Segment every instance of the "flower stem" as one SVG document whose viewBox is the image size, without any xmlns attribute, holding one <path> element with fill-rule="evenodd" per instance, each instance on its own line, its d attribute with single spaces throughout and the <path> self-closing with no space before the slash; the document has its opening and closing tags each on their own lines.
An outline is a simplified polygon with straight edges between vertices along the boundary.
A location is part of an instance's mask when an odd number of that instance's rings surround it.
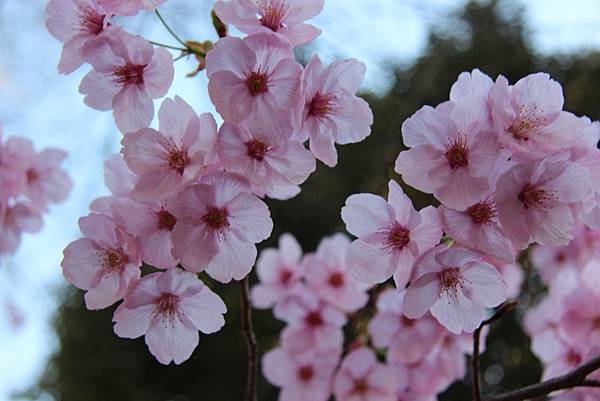
<svg viewBox="0 0 600 401">
<path fill-rule="evenodd" d="M 257 401 L 258 361 L 258 346 L 255 334 L 253 330 L 252 320 L 251 303 L 249 297 L 249 290 L 248 277 L 245 277 L 240 283 L 241 317 L 241 326 L 246 342 L 248 359 L 247 370 L 247 379 L 245 399 L 247 401 Z"/>
<path fill-rule="evenodd" d="M 189 50 L 189 46 L 172 30 L 160 13 L 157 7 L 155 10 L 156 15 L 167 30 L 177 41 L 187 49 Z"/>
<path fill-rule="evenodd" d="M 188 48 L 184 48 L 170 45 L 164 44 L 157 42 L 149 40 L 148 41 L 149 43 L 154 45 L 157 46 L 175 50 L 178 50 L 184 52 L 189 52 Z"/>
</svg>

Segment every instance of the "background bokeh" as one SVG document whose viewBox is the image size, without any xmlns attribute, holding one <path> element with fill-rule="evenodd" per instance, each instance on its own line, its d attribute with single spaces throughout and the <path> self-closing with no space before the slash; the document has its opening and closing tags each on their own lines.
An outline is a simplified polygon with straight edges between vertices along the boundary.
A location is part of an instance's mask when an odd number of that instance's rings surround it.
<svg viewBox="0 0 600 401">
<path fill-rule="evenodd" d="M 81 293 L 68 287 L 62 280 L 59 266 L 63 247 L 78 236 L 76 218 L 87 213 L 89 201 L 108 192 L 102 184 L 102 161 L 119 148 L 120 137 L 110 114 L 87 109 L 76 89 L 86 67 L 67 77 L 56 74 L 60 46 L 43 27 L 45 0 L 0 0 L 0 119 L 5 135 L 18 134 L 32 138 L 38 147 L 57 146 L 71 152 L 66 165 L 76 184 L 68 202 L 52 208 L 43 231 L 34 236 L 26 236 L 17 254 L 0 260 L 0 400 L 18 399 L 107 401 L 134 400 L 240 400 L 242 395 L 245 370 L 245 348 L 239 327 L 238 286 L 207 283 L 223 296 L 229 308 L 226 327 L 216 335 L 204 336 L 192 358 L 181 366 L 161 366 L 148 352 L 143 341 L 119 339 L 111 332 L 112 309 L 92 313 L 83 308 Z M 545 70 L 564 85 L 567 110 L 600 119 L 600 13 L 599 0 L 462 1 L 458 0 L 327 0 L 324 12 L 313 21 L 325 32 L 314 44 L 299 51 L 298 57 L 305 60 L 317 50 L 326 61 L 353 56 L 367 63 L 368 71 L 363 93 L 374 111 L 375 123 L 371 137 L 359 144 L 340 147 L 340 164 L 333 170 L 320 164 L 297 198 L 286 202 L 269 201 L 275 225 L 273 237 L 262 246 L 273 246 L 281 232 L 293 232 L 307 252 L 313 251 L 322 237 L 344 230 L 338 213 L 347 196 L 358 191 L 385 194 L 387 181 L 393 176 L 393 163 L 401 148 L 400 123 L 424 104 L 433 105 L 447 99 L 450 86 L 460 72 L 477 67 L 494 77 L 501 72 L 513 82 L 531 72 Z M 511 388 L 539 380 L 540 365 L 528 350 L 529 343 L 517 324 L 521 313 L 542 291 L 534 274 L 525 284 L 520 309 L 492 328 L 483 362 L 484 388 Z M 209 17 L 212 0 L 169 0 L 162 11 L 181 36 L 192 39 L 215 39 Z M 208 99 L 204 74 L 188 80 L 184 75 L 195 68 L 193 59 L 176 63 L 176 80 L 168 96 L 181 95 L 199 112 L 213 111 Z M 131 31 L 161 42 L 172 42 L 151 13 L 119 21 Z M 281 325 L 268 312 L 256 311 L 255 324 L 263 352 L 275 345 Z M 454 401 L 469 399 L 468 379 L 451 387 L 439 400 Z M 260 387 L 260 400 L 274 401 L 278 392 L 263 381 Z M 406 187 L 418 208 L 430 203 L 433 199 Z"/>
</svg>

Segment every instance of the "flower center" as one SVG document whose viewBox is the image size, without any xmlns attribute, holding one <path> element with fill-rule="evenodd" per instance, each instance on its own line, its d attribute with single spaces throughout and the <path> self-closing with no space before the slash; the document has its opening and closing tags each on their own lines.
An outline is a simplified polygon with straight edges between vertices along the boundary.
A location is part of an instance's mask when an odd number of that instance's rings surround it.
<svg viewBox="0 0 600 401">
<path fill-rule="evenodd" d="M 267 153 L 271 152 L 271 148 L 266 144 L 262 142 L 255 139 L 246 142 L 247 152 L 248 156 L 257 160 L 262 161 Z"/>
<path fill-rule="evenodd" d="M 554 196 L 552 191 L 549 191 L 540 186 L 527 183 L 523 188 L 519 194 L 518 198 L 522 203 L 526 209 L 533 207 L 543 208 L 546 206 L 545 203 L 546 202 L 557 198 Z"/>
<path fill-rule="evenodd" d="M 104 251 L 102 259 L 102 269 L 106 272 L 120 272 L 125 266 L 129 261 L 129 257 L 123 253 L 120 249 L 108 249 Z"/>
<path fill-rule="evenodd" d="M 177 171 L 179 174 L 183 175 L 186 167 L 189 164 L 190 160 L 187 154 L 187 151 L 183 149 L 179 149 L 174 146 L 168 150 L 168 152 L 166 156 L 166 160 L 170 168 Z"/>
<path fill-rule="evenodd" d="M 161 210 L 156 214 L 158 221 L 158 226 L 159 230 L 165 230 L 172 231 L 177 221 L 176 217 L 174 216 L 165 209 L 161 207 Z"/>
<path fill-rule="evenodd" d="M 458 293 L 459 287 L 462 287 L 465 281 L 461 273 L 459 268 L 448 268 L 437 274 L 440 282 L 440 293 L 446 293 L 449 298 L 453 298 L 456 302 L 458 299 Z"/>
<path fill-rule="evenodd" d="M 177 312 L 180 300 L 179 296 L 173 294 L 167 293 L 162 293 L 157 303 L 157 312 L 165 316 L 174 316 Z"/>
<path fill-rule="evenodd" d="M 134 64 L 126 64 L 126 65 L 114 67 L 113 74 L 115 78 L 113 82 L 123 86 L 128 85 L 135 85 L 144 83 L 144 75 L 143 75 L 146 65 Z"/>
<path fill-rule="evenodd" d="M 344 284 L 344 276 L 339 272 L 335 272 L 331 274 L 329 278 L 329 285 L 335 288 L 339 288 L 343 286 Z"/>
<path fill-rule="evenodd" d="M 393 246 L 398 250 L 402 250 L 410 241 L 410 231 L 405 227 L 401 225 L 396 223 L 390 231 L 388 235 L 388 241 L 389 245 Z"/>
<path fill-rule="evenodd" d="M 570 349 L 566 357 L 568 363 L 572 365 L 573 366 L 577 366 L 581 364 L 582 360 L 581 356 L 575 351 Z"/>
<path fill-rule="evenodd" d="M 282 285 L 287 285 L 292 277 L 293 273 L 290 270 L 286 269 L 281 269 L 279 275 L 279 280 Z"/>
<path fill-rule="evenodd" d="M 289 6 L 285 2 L 285 0 L 259 0 L 257 5 L 261 16 L 259 19 L 262 25 L 276 32 L 283 27 L 283 20 L 285 19 Z"/>
<path fill-rule="evenodd" d="M 257 96 L 260 94 L 268 92 L 269 88 L 269 78 L 268 74 L 260 72 L 260 68 L 257 72 L 253 71 L 246 76 L 246 83 L 249 91 L 252 96 Z"/>
<path fill-rule="evenodd" d="M 449 164 L 451 169 L 454 169 L 468 166 L 468 162 L 469 150 L 465 137 L 459 136 L 458 138 L 445 146 L 446 150 L 445 156 Z"/>
<path fill-rule="evenodd" d="M 329 114 L 331 114 L 334 109 L 336 97 L 332 95 L 321 95 L 318 91 L 310 102 L 308 114 L 311 116 L 320 117 L 324 117 Z"/>
<path fill-rule="evenodd" d="M 79 24 L 80 26 L 79 31 L 83 33 L 87 33 L 97 35 L 103 31 L 104 27 L 104 20 L 106 16 L 97 13 L 93 8 L 88 5 L 79 5 Z"/>
<path fill-rule="evenodd" d="M 536 129 L 545 123 L 544 119 L 541 116 L 543 110 L 538 110 L 537 107 L 530 111 L 526 109 L 522 104 L 518 111 L 518 118 L 509 126 L 508 131 L 512 134 L 515 139 L 525 141 L 529 140 L 530 135 L 534 134 Z"/>
<path fill-rule="evenodd" d="M 368 384 L 364 378 L 360 378 L 362 379 L 358 379 L 354 382 L 354 386 L 352 392 L 352 393 L 357 394 L 359 394 L 363 395 L 367 393 L 369 388 Z"/>
<path fill-rule="evenodd" d="M 315 311 L 312 311 L 306 316 L 305 321 L 309 326 L 313 327 L 317 327 L 323 324 L 324 323 L 322 318 L 319 312 Z"/>
<path fill-rule="evenodd" d="M 203 222 L 212 230 L 221 230 L 229 226 L 228 217 L 228 211 L 225 209 L 220 209 L 216 207 L 211 207 L 207 212 L 202 218 Z"/>
<path fill-rule="evenodd" d="M 38 172 L 33 169 L 28 169 L 26 173 L 26 178 L 28 183 L 30 184 L 35 182 L 39 179 L 39 175 Z"/>
<path fill-rule="evenodd" d="M 491 223 L 493 218 L 497 217 L 497 211 L 494 203 L 490 200 L 485 200 L 473 205 L 467 209 L 467 212 L 471 218 L 474 224 L 487 224 Z"/>
<path fill-rule="evenodd" d="M 406 316 L 402 316 L 401 318 L 401 322 L 404 327 L 411 327 L 414 325 L 415 321 L 412 319 L 407 318 Z"/>
<path fill-rule="evenodd" d="M 595 330 L 600 330 L 600 316 L 596 316 L 593 321 L 593 326 Z"/>
<path fill-rule="evenodd" d="M 314 369 L 309 365 L 305 365 L 307 366 L 302 366 L 298 371 L 298 377 L 300 380 L 305 382 L 310 380 L 314 375 Z"/>
</svg>

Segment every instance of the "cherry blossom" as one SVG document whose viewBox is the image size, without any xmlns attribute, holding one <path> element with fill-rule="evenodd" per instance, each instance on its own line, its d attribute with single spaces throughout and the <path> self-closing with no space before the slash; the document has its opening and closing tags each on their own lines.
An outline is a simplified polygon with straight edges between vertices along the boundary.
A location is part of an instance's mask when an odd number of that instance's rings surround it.
<svg viewBox="0 0 600 401">
<path fill-rule="evenodd" d="M 85 300 L 88 309 L 103 309 L 123 298 L 129 285 L 140 277 L 140 267 L 141 263 L 137 241 L 133 236 L 117 226 L 111 218 L 100 214 L 91 214 L 88 216 L 80 218 L 79 223 L 80 228 L 85 237 L 74 241 L 65 248 L 63 260 L 61 264 L 65 278 L 76 287 L 86 291 Z"/>
<path fill-rule="evenodd" d="M 350 352 L 344 359 L 335 376 L 333 386 L 335 395 L 337 401 L 397 401 L 397 393 L 401 385 L 394 369 L 378 362 L 374 353 L 369 348 L 359 348 Z"/>
<path fill-rule="evenodd" d="M 325 0 L 218 0 L 215 5 L 215 10 L 224 23 L 234 25 L 240 30 L 248 34 L 253 34 L 261 32 L 274 32 L 283 36 L 294 46 L 305 44 L 315 39 L 321 32 L 318 28 L 303 22 L 321 13 Z"/>
<path fill-rule="evenodd" d="M 119 28 L 116 28 L 98 38 L 88 41 L 83 50 L 84 60 L 92 65 L 93 69 L 82 80 L 79 90 L 85 96 L 84 101 L 89 107 L 100 110 L 108 110 L 112 109 L 117 127 L 124 133 L 135 131 L 149 126 L 154 114 L 153 99 L 163 97 L 167 92 L 172 82 L 174 73 L 171 54 L 163 48 L 155 49 L 142 37 L 130 34 Z"/>
<path fill-rule="evenodd" d="M 171 236 L 174 245 L 172 253 L 186 269 L 197 272 L 205 270 L 215 280 L 226 283 L 233 279 L 240 280 L 249 273 L 255 261 L 257 253 L 255 244 L 267 238 L 270 234 L 273 226 L 266 204 L 250 193 L 250 185 L 243 177 L 230 173 L 214 173 L 201 182 L 185 189 L 168 205 L 168 209 L 177 220 Z"/>
<path fill-rule="evenodd" d="M 114 331 L 119 337 L 136 338 L 145 335 L 145 341 L 150 351 L 161 364 L 168 364 L 172 361 L 176 364 L 180 364 L 189 358 L 199 342 L 198 330 L 207 335 L 219 331 L 225 323 L 223 315 L 228 310 L 220 297 L 213 292 L 199 280 L 195 274 L 175 268 L 162 273 L 154 273 L 147 275 L 132 285 L 125 296 L 124 301 L 116 310 L 113 317 Z"/>
<path fill-rule="evenodd" d="M 478 252 L 455 246 L 449 248 L 444 245 L 439 245 L 421 257 L 415 264 L 414 280 L 408 288 L 404 300 L 404 313 L 411 319 L 421 318 L 429 309 L 434 317 L 451 332 L 458 334 L 462 332 L 471 332 L 477 328 L 484 319 L 484 307 L 493 307 L 497 306 L 506 300 L 506 284 L 494 266 L 482 260 L 483 255 Z"/>
<path fill-rule="evenodd" d="M 366 68 L 364 64 L 354 59 L 337 61 L 326 67 L 317 55 L 311 58 L 302 74 L 302 86 L 303 100 L 300 104 L 301 110 L 301 120 L 299 124 L 300 131 L 297 135 L 302 139 L 310 138 L 310 148 L 314 155 L 329 167 L 337 165 L 337 153 L 334 145 L 360 142 L 370 134 L 373 121 L 372 113 L 367 103 L 355 95 L 364 78 Z"/>
<path fill-rule="evenodd" d="M 21 234 L 24 232 L 34 233 L 40 231 L 43 225 L 43 221 L 41 215 L 31 205 L 22 202 L 9 206 L 6 201 L 0 200 L 0 255 L 7 254 L 13 254 L 17 249 L 21 240 Z"/>
<path fill-rule="evenodd" d="M 111 14 L 119 16 L 132 16 L 138 14 L 141 10 L 151 11 L 160 5 L 166 2 L 168 0 L 96 0 L 105 10 L 110 10 Z"/>
<path fill-rule="evenodd" d="M 396 182 L 392 180 L 389 184 L 388 202 L 379 196 L 371 194 L 357 194 L 349 197 L 341 213 L 348 231 L 359 238 L 350 245 L 347 257 L 348 266 L 352 274 L 360 281 L 370 284 L 383 282 L 393 275 L 397 288 L 403 288 L 409 280 L 413 264 L 417 257 L 437 244 L 441 237 L 442 232 L 438 214 L 436 208 L 428 207 L 418 212 L 414 208 L 411 201 Z"/>
<path fill-rule="evenodd" d="M 144 202 L 163 199 L 172 194 L 181 191 L 185 185 L 203 173 L 205 166 L 205 155 L 214 150 L 203 147 L 207 142 L 205 138 L 215 138 L 217 134 L 215 121 L 211 114 L 206 112 L 198 117 L 191 107 L 177 95 L 174 99 L 164 99 L 159 111 L 159 130 L 144 128 L 138 131 L 127 133 L 122 140 L 123 147 L 122 152 L 128 167 L 140 177 L 130 195 L 133 199 Z"/>
</svg>

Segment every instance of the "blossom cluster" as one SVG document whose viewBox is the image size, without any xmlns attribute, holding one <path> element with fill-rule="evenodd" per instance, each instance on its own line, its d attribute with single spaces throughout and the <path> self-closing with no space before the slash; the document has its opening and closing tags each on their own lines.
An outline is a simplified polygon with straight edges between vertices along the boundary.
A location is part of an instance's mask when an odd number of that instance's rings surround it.
<svg viewBox="0 0 600 401">
<path fill-rule="evenodd" d="M 532 74 L 512 85 L 501 75 L 494 81 L 477 69 L 469 73 L 462 73 L 451 89 L 449 100 L 435 107 L 425 106 L 404 122 L 402 128 L 403 142 L 409 149 L 401 152 L 394 167 L 406 184 L 434 196 L 441 203 L 438 208 L 428 207 L 417 212 L 398 184 L 390 180 L 388 200 L 373 194 L 350 195 L 341 214 L 348 231 L 357 237 L 350 247 L 347 258 L 350 269 L 356 278 L 366 283 L 381 283 L 393 277 L 398 289 L 406 288 L 403 306 L 407 317 L 419 318 L 429 311 L 441 324 L 454 333 L 473 332 L 485 318 L 485 309 L 503 303 L 519 279 L 514 267 L 516 254 L 534 242 L 544 246 L 568 245 L 580 224 L 598 228 L 600 177 L 600 151 L 597 147 L 600 136 L 600 124 L 562 110 L 563 100 L 561 85 L 543 73 Z M 443 232 L 447 237 L 439 244 Z"/>
<path fill-rule="evenodd" d="M 262 251 L 257 262 L 257 272 L 260 282 L 252 288 L 252 300 L 256 308 L 272 308 L 275 317 L 287 323 L 281 334 L 278 346 L 264 355 L 263 362 L 263 373 L 270 382 L 281 388 L 280 400 L 304 400 L 325 401 L 333 394 L 338 401 L 361 399 L 378 401 L 397 400 L 433 400 L 453 382 L 465 375 L 465 356 L 471 352 L 473 338 L 470 334 L 454 334 L 442 326 L 428 313 L 420 319 L 411 319 L 404 313 L 403 300 L 406 290 L 385 289 L 378 295 L 367 293 L 369 287 L 353 277 L 345 260 L 351 242 L 343 233 L 324 238 L 314 254 L 303 255 L 299 244 L 290 233 L 280 236 L 278 248 L 267 248 Z M 376 305 L 376 313 L 363 333 L 354 333 L 361 310 L 370 310 Z M 359 338 L 353 342 L 344 341 L 344 325 L 350 332 L 350 336 L 358 334 Z M 369 295 L 377 299 L 376 304 L 368 308 Z M 378 355 L 385 355 L 385 363 L 379 361 Z"/>
<path fill-rule="evenodd" d="M 1 129 L 0 132 L 0 256 L 14 253 L 19 246 L 23 232 L 37 233 L 43 227 L 43 214 L 47 212 L 49 205 L 63 202 L 67 198 L 72 187 L 72 180 L 61 165 L 67 155 L 63 150 L 52 148 L 46 148 L 40 152 L 36 151 L 33 144 L 29 139 L 18 136 L 12 136 L 3 141 Z"/>
<path fill-rule="evenodd" d="M 576 231 L 574 239 L 566 246 L 556 247 L 538 246 L 532 250 L 532 262 L 539 271 L 542 280 L 548 289 L 548 293 L 539 304 L 528 310 L 524 320 L 525 330 L 532 340 L 532 351 L 544 364 L 543 379 L 549 379 L 569 372 L 600 353 L 600 230 L 592 230 L 581 225 Z M 553 399 L 564 401 L 572 400 L 587 401 L 598 399 L 600 390 L 591 388 L 580 388 L 571 392 L 560 395 Z M 597 372 L 588 377 L 595 380 L 600 377 Z"/>
<path fill-rule="evenodd" d="M 220 127 L 211 113 L 199 114 L 179 96 L 163 99 L 158 111 L 158 128 L 150 128 L 154 115 L 154 100 L 166 96 L 173 79 L 173 58 L 169 52 L 113 24 L 112 16 L 131 16 L 159 5 L 162 1 L 138 0 L 50 0 L 47 7 L 47 27 L 64 45 L 59 71 L 67 74 L 86 63 L 92 67 L 78 87 L 87 105 L 98 110 L 112 110 L 117 126 L 123 135 L 120 154 L 113 155 L 105 164 L 105 181 L 112 195 L 94 200 L 90 215 L 80 218 L 79 225 L 84 237 L 66 246 L 62 265 L 65 278 L 84 292 L 87 309 L 103 309 L 120 302 L 114 314 L 114 331 L 119 337 L 136 338 L 143 335 L 151 353 L 162 363 L 180 363 L 189 358 L 198 343 L 198 332 L 213 333 L 224 325 L 225 303 L 198 278 L 200 271 L 222 283 L 244 279 L 250 272 L 257 256 L 256 244 L 270 237 L 273 225 L 264 197 L 286 200 L 300 193 L 300 186 L 316 168 L 316 158 L 333 167 L 338 162 L 335 145 L 360 141 L 370 134 L 372 115 L 367 103 L 355 94 L 365 74 L 365 66 L 353 58 L 324 65 L 316 54 L 305 68 L 294 59 L 294 46 L 310 42 L 321 31 L 304 22 L 321 12 L 324 0 L 240 0 L 216 1 L 215 10 L 224 23 L 233 24 L 248 35 L 242 38 L 221 35 L 204 57 L 210 98 L 223 121 Z M 154 273 L 142 275 L 142 267 L 151 269 Z"/>
</svg>

